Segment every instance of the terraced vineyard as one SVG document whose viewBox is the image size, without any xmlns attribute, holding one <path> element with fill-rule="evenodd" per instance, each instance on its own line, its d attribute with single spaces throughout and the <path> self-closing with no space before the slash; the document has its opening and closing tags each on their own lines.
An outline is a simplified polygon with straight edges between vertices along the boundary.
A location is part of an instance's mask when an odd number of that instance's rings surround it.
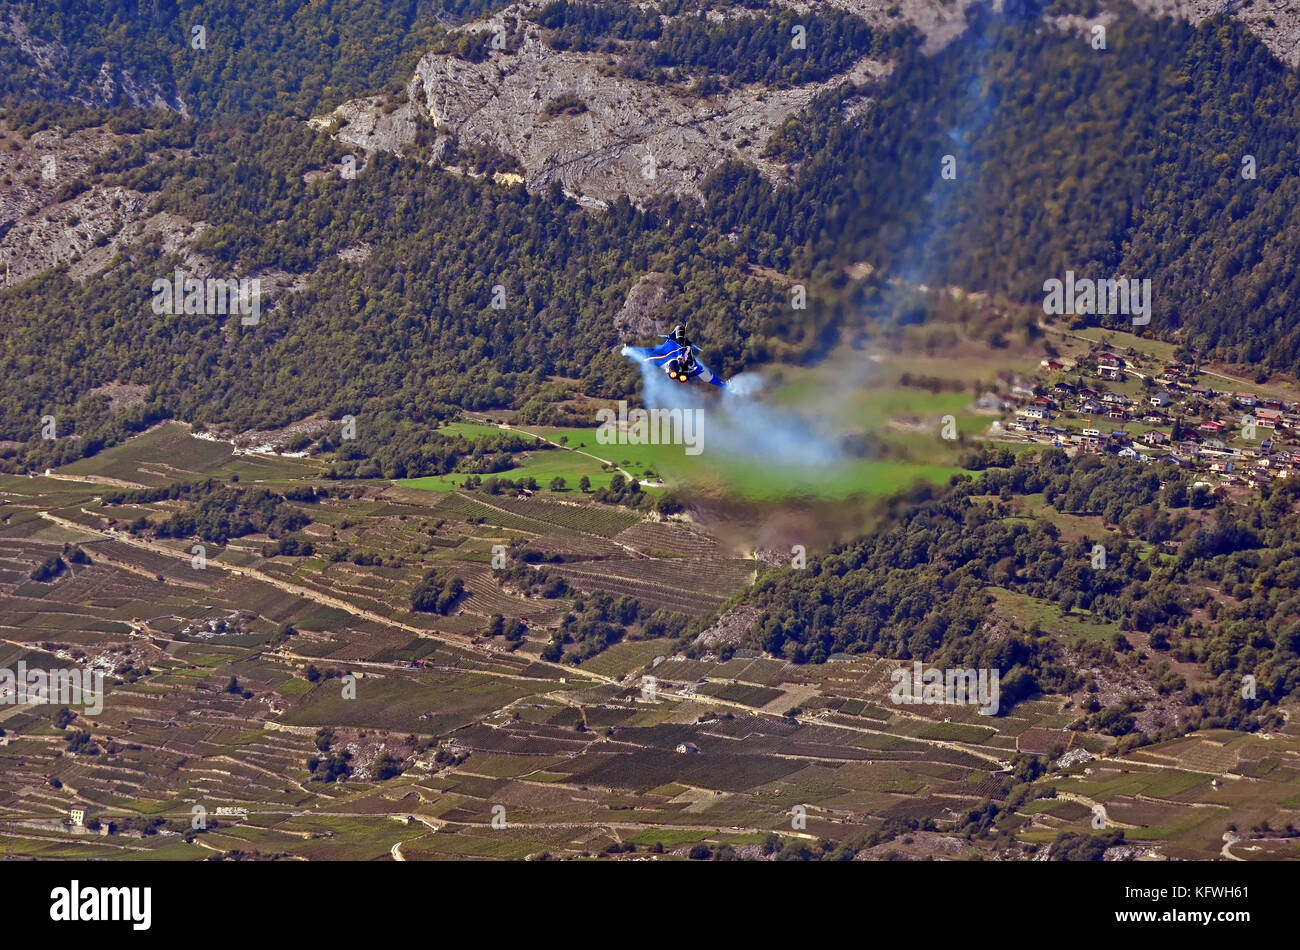
<svg viewBox="0 0 1300 950">
<path fill-rule="evenodd" d="M 472 523 L 480 521 L 506 528 L 538 534 L 546 533 L 547 527 L 546 523 L 531 517 L 514 514 L 496 505 L 495 501 L 489 503 L 481 502 L 459 492 L 451 492 L 440 497 L 437 501 L 436 506 L 439 513 L 458 516 L 462 520 Z"/>
<path fill-rule="evenodd" d="M 600 536 L 611 538 L 642 521 L 642 516 L 634 512 L 594 503 L 566 503 L 529 498 L 519 499 L 502 496 L 492 496 L 489 505 L 547 525 Z"/>
<path fill-rule="evenodd" d="M 324 858 L 404 859 L 590 854 L 632 842 L 684 858 L 697 843 L 749 851 L 766 839 L 847 841 L 905 820 L 930 827 L 880 846 L 910 857 L 1027 856 L 1065 831 L 1088 833 L 1094 800 L 1127 825 L 1128 840 L 1169 857 L 1215 857 L 1224 846 L 1213 805 L 1225 800 L 1252 822 L 1285 826 L 1300 788 L 1300 733 L 1292 726 L 1266 739 L 1214 732 L 1118 754 L 1112 737 L 1068 729 L 1079 713 L 1063 697 L 1040 696 L 994 718 L 962 706 L 898 706 L 889 695 L 899 660 L 840 655 L 824 665 L 798 665 L 733 644 L 720 655 L 699 641 L 652 639 L 635 623 L 612 645 L 578 663 L 539 659 L 581 597 L 522 595 L 518 575 L 493 570 L 494 551 L 527 548 L 564 558 L 542 565 L 581 592 L 603 591 L 705 621 L 753 578 L 759 562 L 734 556 L 696 525 L 583 502 L 421 491 L 371 481 L 349 485 L 303 479 L 301 468 L 258 462 L 274 483 L 325 486 L 329 499 L 293 504 L 311 521 L 295 535 L 315 548 L 310 556 L 262 556 L 274 539 L 254 533 L 209 548 L 203 571 L 190 564 L 192 539 L 162 539 L 121 530 L 141 514 L 158 521 L 184 504 L 102 505 L 106 484 L 45 478 L 0 478 L 0 665 L 95 666 L 111 674 L 102 713 L 72 705 L 72 722 L 55 721 L 56 706 L 0 707 L 0 854 L 127 856 L 201 860 L 219 852 Z M 1021 752 L 1046 755 L 1059 747 L 1071 753 L 1037 782 L 1075 798 L 1031 799 L 1011 817 L 1010 840 L 969 839 L 958 832 L 964 812 L 1007 800 L 1006 767 Z M 464 593 L 441 613 L 412 611 L 412 593 L 430 572 L 463 582 Z M 170 447 L 155 435 L 132 470 L 126 450 L 111 461 L 111 478 L 147 484 Z M 1243 855 L 1285 852 L 1286 843 L 1260 832 L 1238 847 Z M 493 614 L 525 624 L 518 643 L 487 635 Z M 107 836 L 67 825 L 74 806 L 115 831 Z M 350 772 L 322 781 L 326 755 L 341 756 Z M 54 557 L 64 566 L 41 583 L 31 574 Z M 807 830 L 792 831 L 790 809 L 807 807 Z M 495 807 L 508 810 L 508 829 L 492 828 Z M 196 806 L 207 811 L 207 828 L 192 828 Z M 374 774 L 391 755 L 394 777 Z"/>
<path fill-rule="evenodd" d="M 686 557 L 710 557 L 719 555 L 720 548 L 715 540 L 677 523 L 667 522 L 640 521 L 614 536 L 615 540 L 648 555 L 655 556 L 674 555 Z"/>
<path fill-rule="evenodd" d="M 751 581 L 754 573 L 754 562 L 741 559 L 720 559 L 678 560 L 609 559 L 588 565 L 560 565 L 553 568 L 573 584 L 585 590 L 599 590 L 618 595 L 626 594 L 650 604 L 693 615 L 712 614 L 730 595 Z"/>
</svg>

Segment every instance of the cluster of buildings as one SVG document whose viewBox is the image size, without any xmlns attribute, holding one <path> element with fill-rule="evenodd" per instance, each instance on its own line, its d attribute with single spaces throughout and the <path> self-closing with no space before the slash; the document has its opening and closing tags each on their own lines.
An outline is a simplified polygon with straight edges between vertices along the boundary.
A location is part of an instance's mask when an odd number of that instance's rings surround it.
<svg viewBox="0 0 1300 950">
<path fill-rule="evenodd" d="M 1219 484 L 1258 487 L 1300 472 L 1300 405 L 1256 393 L 1217 390 L 1201 384 L 1197 373 L 1177 364 L 1164 367 L 1157 376 L 1139 372 L 1114 352 L 1100 351 L 1076 362 L 1052 358 L 1042 360 L 1038 377 L 1027 380 L 1010 373 L 1000 374 L 997 391 L 980 396 L 975 408 L 998 413 L 1002 418 L 993 425 L 993 433 L 1018 433 L 1028 440 L 1048 442 L 1074 453 L 1110 453 L 1147 462 L 1161 461 L 1216 477 Z M 1144 380 L 1133 393 L 1119 391 L 1117 386 L 1135 377 Z"/>
</svg>

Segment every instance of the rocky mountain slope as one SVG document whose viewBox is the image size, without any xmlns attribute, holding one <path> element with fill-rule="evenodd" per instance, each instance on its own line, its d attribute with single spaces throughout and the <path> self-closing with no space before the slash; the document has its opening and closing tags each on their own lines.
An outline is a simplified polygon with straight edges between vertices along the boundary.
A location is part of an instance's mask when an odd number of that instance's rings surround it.
<svg viewBox="0 0 1300 950">
<path fill-rule="evenodd" d="M 119 249 L 159 234 L 165 252 L 189 245 L 204 227 L 170 214 L 150 212 L 148 196 L 121 186 L 98 187 L 80 184 L 97 158 L 124 144 L 131 137 L 98 127 L 65 133 L 55 127 L 24 136 L 0 122 L 0 226 L 0 283 L 7 286 L 62 263 L 68 263 L 70 276 L 78 280 L 105 267 Z"/>
<path fill-rule="evenodd" d="M 430 122 L 442 135 L 453 134 L 462 145 L 487 146 L 518 159 L 529 189 L 536 190 L 556 180 L 570 193 L 604 204 L 624 194 L 634 201 L 665 193 L 694 196 L 709 171 L 728 158 L 741 158 L 775 180 L 785 174 L 785 167 L 762 156 L 772 132 L 824 90 L 850 82 L 860 84 L 887 71 L 887 64 L 864 57 L 848 72 L 829 81 L 785 89 L 752 86 L 705 98 L 667 91 L 654 84 L 631 79 L 614 71 L 608 54 L 553 50 L 542 40 L 539 27 L 529 24 L 517 52 L 497 53 L 478 63 L 440 53 L 423 56 L 407 88 L 408 101 L 388 112 L 379 96 L 349 101 L 313 123 L 338 128 L 338 140 L 365 150 L 398 151 L 415 142 L 421 122 Z M 505 16 L 479 22 L 466 29 L 491 30 L 514 18 Z"/>
<path fill-rule="evenodd" d="M 578 198 L 599 206 L 623 195 L 639 202 L 658 193 L 698 197 L 700 183 L 722 162 L 735 158 L 754 166 L 769 180 L 781 180 L 790 170 L 763 154 L 772 133 L 824 91 L 850 83 L 859 85 L 888 73 L 890 64 L 864 57 L 846 72 L 827 81 L 781 89 L 755 84 L 705 97 L 629 78 L 616 68 L 617 60 L 606 53 L 552 50 L 539 27 L 526 18 L 542 4 L 524 2 L 460 28 L 468 34 L 523 32 L 517 49 L 493 50 L 481 63 L 442 53 L 428 53 L 420 61 L 400 103 L 378 96 L 350 100 L 312 123 L 335 133 L 339 141 L 363 150 L 402 151 L 416 143 L 426 122 L 438 130 L 431 160 L 439 161 L 451 136 L 463 145 L 496 150 L 518 161 L 530 191 L 556 181 Z M 1289 10 L 1281 0 L 1255 0 L 1234 6 L 1217 0 L 1139 0 L 1138 7 L 1151 14 L 1177 16 L 1196 22 L 1232 6 L 1232 13 L 1257 33 L 1279 57 L 1293 66 L 1300 62 L 1300 8 Z M 926 50 L 938 50 L 962 33 L 973 0 L 904 2 L 887 7 L 873 0 L 832 0 L 831 4 L 882 28 L 908 22 L 924 35 Z M 1051 19 L 1060 28 L 1080 28 L 1090 20 L 1076 16 Z M 781 6 L 803 12 L 819 5 L 783 2 Z M 1097 21 L 1113 22 L 1113 12 L 1098 12 Z"/>
</svg>

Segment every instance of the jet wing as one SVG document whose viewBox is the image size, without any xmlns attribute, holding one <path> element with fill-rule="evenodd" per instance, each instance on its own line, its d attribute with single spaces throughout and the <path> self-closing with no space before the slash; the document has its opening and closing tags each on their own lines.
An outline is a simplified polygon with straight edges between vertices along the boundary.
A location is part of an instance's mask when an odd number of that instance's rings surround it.
<svg viewBox="0 0 1300 950">
<path fill-rule="evenodd" d="M 663 368 L 673 358 L 686 358 L 689 354 L 689 350 L 669 337 L 665 337 L 662 343 L 654 347 L 626 347 L 625 352 L 644 363 L 648 363 Z M 704 382 L 719 386 L 725 386 L 724 382 L 696 358 L 693 369 L 690 373 L 691 378 L 698 378 Z M 699 347 L 692 344 L 691 349 L 698 351 Z"/>
<path fill-rule="evenodd" d="M 721 387 L 725 387 L 725 382 L 718 377 L 701 362 L 697 359 L 695 365 L 695 371 L 691 374 L 693 378 L 698 378 L 702 381 L 708 383 Z"/>
<path fill-rule="evenodd" d="M 665 336 L 664 342 L 654 347 L 628 347 L 628 352 L 642 362 L 649 362 L 661 366 L 665 364 L 673 357 L 682 352 L 684 348 L 671 339 Z"/>
</svg>

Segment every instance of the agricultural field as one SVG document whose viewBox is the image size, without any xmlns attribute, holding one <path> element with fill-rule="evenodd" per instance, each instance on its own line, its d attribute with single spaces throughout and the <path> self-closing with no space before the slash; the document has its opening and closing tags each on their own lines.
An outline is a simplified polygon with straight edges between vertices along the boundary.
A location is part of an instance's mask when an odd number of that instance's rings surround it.
<svg viewBox="0 0 1300 950">
<path fill-rule="evenodd" d="M 237 477 L 251 481 L 284 481 L 318 473 L 324 467 L 312 460 L 236 453 L 232 444 L 195 437 L 190 426 L 179 423 L 164 423 L 120 446 L 115 447 L 61 468 L 60 474 L 92 481 L 96 478 L 106 479 L 105 484 L 124 483 L 154 487 L 201 477 Z"/>
<path fill-rule="evenodd" d="M 890 495 L 919 482 L 943 483 L 962 470 L 959 465 L 906 459 L 845 460 L 839 463 L 812 464 L 796 455 L 757 463 L 753 459 L 704 450 L 699 455 L 687 455 L 682 445 L 599 445 L 596 428 L 568 428 L 520 427 L 522 431 L 535 432 L 551 439 L 562 438 L 609 461 L 633 477 L 646 482 L 662 479 L 668 486 L 685 486 L 694 490 L 756 502 L 778 502 L 785 499 L 835 501 L 858 497 L 872 499 Z M 607 470 L 601 476 L 607 481 L 610 474 Z"/>
<path fill-rule="evenodd" d="M 768 568 L 734 532 L 719 533 L 707 517 L 671 517 L 595 502 L 577 490 L 521 497 L 374 479 L 340 483 L 304 459 L 242 456 L 167 425 L 92 459 L 43 476 L 0 478 L 0 665 L 98 670 L 106 674 L 103 704 L 0 706 L 0 853 L 11 856 L 202 860 L 218 855 L 263 858 L 407 860 L 606 856 L 676 860 L 718 851 L 757 858 L 813 846 L 851 846 L 864 856 L 950 859 L 1031 857 L 1066 831 L 1086 831 L 1101 808 L 1133 854 L 1159 858 L 1284 857 L 1300 801 L 1300 736 L 1291 726 L 1265 737 L 1212 730 L 1120 753 L 1113 737 L 1070 729 L 1081 716 L 1079 697 L 1043 695 L 991 716 L 970 707 L 900 705 L 890 694 L 903 662 L 866 655 L 838 655 L 823 665 L 797 665 L 712 634 L 732 599 Z M 274 554 L 275 538 L 256 532 L 205 545 L 205 564 L 195 567 L 192 541 L 127 528 L 139 518 L 154 526 L 187 509 L 183 500 L 105 502 L 106 492 L 210 477 L 227 484 L 316 489 L 284 504 L 306 520 L 292 533 L 311 553 Z M 1073 643 L 1110 640 L 1117 628 L 1008 590 L 994 589 L 990 617 Z M 566 621 L 606 594 L 610 603 L 640 602 L 646 610 L 616 639 L 593 650 L 563 639 Z M 669 447 L 616 447 L 607 462 L 677 478 Z M 1050 516 L 1063 534 L 1085 538 L 1101 531 L 1096 517 L 1058 515 L 1029 495 L 1011 517 Z M 440 611 L 413 610 L 415 591 L 428 575 L 459 579 L 464 590 Z M 852 410 L 881 431 L 915 403 L 885 390 Z M 862 463 L 895 488 L 910 484 L 919 463 L 886 459 Z M 990 804 L 1006 809 L 995 837 L 966 835 L 970 812 Z M 1011 772 L 1026 754 L 1047 763 L 1024 792 Z M 565 583 L 550 597 L 520 582 L 533 569 Z M 508 562 L 526 550 L 540 557 L 521 574 L 493 566 L 503 551 Z M 671 636 L 645 627 L 650 611 L 681 619 Z M 593 430 L 538 430 L 580 449 Z M 961 412 L 955 395 L 941 394 L 921 410 Z M 490 631 L 494 617 L 521 625 L 515 640 Z M 54 558 L 64 567 L 39 582 L 31 575 Z M 563 459 L 576 453 L 555 447 L 532 454 Z M 467 437 L 496 428 L 463 422 Z"/>
</svg>

